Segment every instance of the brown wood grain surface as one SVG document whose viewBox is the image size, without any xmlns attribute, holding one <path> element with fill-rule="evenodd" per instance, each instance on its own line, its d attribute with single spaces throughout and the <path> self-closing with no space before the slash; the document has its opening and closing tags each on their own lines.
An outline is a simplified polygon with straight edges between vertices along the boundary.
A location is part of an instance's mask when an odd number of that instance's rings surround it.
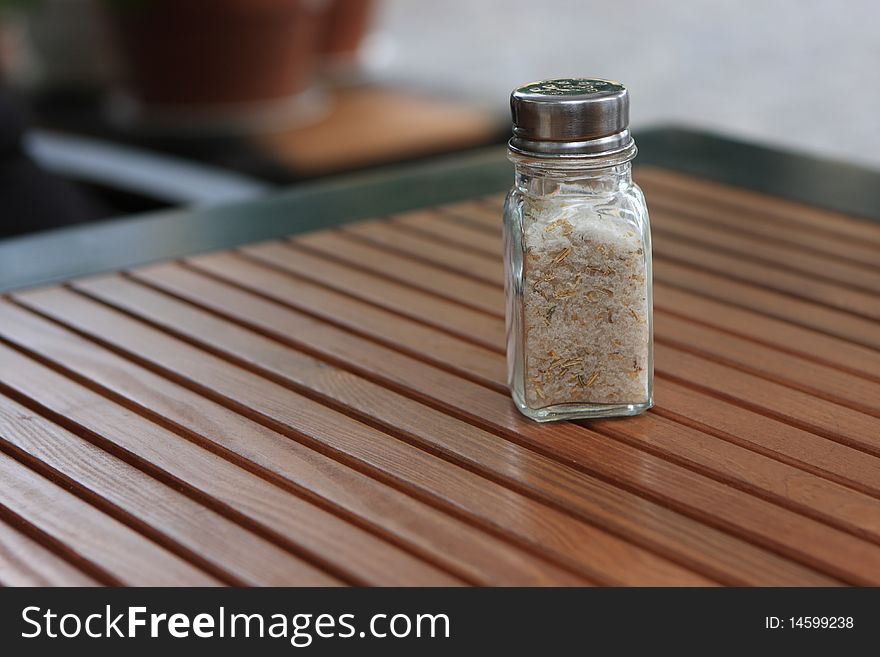
<svg viewBox="0 0 880 657">
<path fill-rule="evenodd" d="M 98 584 L 97 580 L 68 562 L 41 543 L 7 523 L 0 520 L 0 583 L 4 586 L 94 586 Z"/>
<path fill-rule="evenodd" d="M 652 167 L 637 171 L 652 213 L 655 265 L 656 408 L 634 419 L 537 425 L 517 414 L 506 392 L 499 195 L 455 204 L 7 295 L 0 308 L 0 584 L 311 585 L 879 585 L 880 577 L 880 227 L 847 216 Z"/>
</svg>

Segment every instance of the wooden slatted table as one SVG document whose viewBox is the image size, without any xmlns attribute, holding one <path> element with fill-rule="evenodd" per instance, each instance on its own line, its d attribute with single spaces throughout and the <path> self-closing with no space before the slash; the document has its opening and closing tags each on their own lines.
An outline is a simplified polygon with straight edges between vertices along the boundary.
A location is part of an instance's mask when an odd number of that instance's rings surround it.
<svg viewBox="0 0 880 657">
<path fill-rule="evenodd" d="M 499 196 L 492 194 L 343 226 L 10 291 L 0 304 L 0 584 L 256 585 L 880 585 L 880 225 L 654 165 L 639 168 L 636 175 L 649 200 L 655 248 L 656 409 L 634 419 L 534 425 L 519 415 L 506 394 Z"/>
</svg>

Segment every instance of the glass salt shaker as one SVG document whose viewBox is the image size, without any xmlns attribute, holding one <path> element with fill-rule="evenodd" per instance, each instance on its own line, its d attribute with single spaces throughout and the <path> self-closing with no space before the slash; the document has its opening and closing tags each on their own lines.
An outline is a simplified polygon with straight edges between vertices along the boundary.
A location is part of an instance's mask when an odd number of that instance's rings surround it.
<svg viewBox="0 0 880 657">
<path fill-rule="evenodd" d="M 504 221 L 508 378 L 513 400 L 522 413 L 536 421 L 638 415 L 653 404 L 652 282 L 649 218 L 643 194 L 632 180 L 630 163 L 638 151 L 628 129 L 629 101 L 627 91 L 620 83 L 599 79 L 559 79 L 528 83 L 511 94 L 513 136 L 509 143 L 509 158 L 515 163 L 515 183 L 505 202 Z"/>
</svg>

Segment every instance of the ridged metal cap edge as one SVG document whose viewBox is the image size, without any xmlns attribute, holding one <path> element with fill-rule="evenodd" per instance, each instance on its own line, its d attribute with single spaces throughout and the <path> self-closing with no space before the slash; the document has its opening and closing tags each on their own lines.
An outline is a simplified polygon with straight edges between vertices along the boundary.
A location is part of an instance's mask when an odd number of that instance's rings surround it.
<svg viewBox="0 0 880 657">
<path fill-rule="evenodd" d="M 622 152 L 633 147 L 632 137 L 628 129 L 629 115 L 629 101 L 627 89 L 619 82 L 594 78 L 560 78 L 529 83 L 518 88 L 512 92 L 510 100 L 513 123 L 513 135 L 508 144 L 512 152 L 540 157 L 581 158 L 598 157 Z"/>
</svg>

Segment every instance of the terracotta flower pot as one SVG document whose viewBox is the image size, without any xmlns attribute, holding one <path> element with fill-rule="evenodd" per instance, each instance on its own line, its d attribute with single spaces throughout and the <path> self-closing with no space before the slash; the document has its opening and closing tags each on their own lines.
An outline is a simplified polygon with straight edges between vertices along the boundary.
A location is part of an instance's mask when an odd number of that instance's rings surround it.
<svg viewBox="0 0 880 657">
<path fill-rule="evenodd" d="M 119 31 L 120 47 L 127 61 L 132 94 L 147 106 L 188 107 L 257 104 L 292 96 L 307 86 L 316 62 L 321 20 L 327 4 L 321 0 L 145 0 L 141 2 L 108 2 Z"/>
<path fill-rule="evenodd" d="M 358 50 L 368 29 L 375 4 L 373 0 L 331 0 L 330 7 L 326 14 L 325 24 L 320 47 L 321 53 L 327 56 L 335 58 L 342 57 L 354 57 Z"/>
</svg>

